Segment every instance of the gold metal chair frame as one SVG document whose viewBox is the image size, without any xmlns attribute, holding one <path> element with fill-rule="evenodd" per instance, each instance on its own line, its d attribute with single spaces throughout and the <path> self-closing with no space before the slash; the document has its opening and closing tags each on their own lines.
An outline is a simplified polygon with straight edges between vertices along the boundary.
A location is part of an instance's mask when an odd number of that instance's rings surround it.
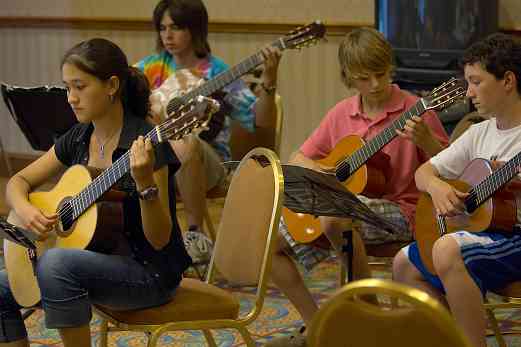
<svg viewBox="0 0 521 347">
<path fill-rule="evenodd" d="M 234 319 L 221 319 L 205 320 L 201 312 L 201 319 L 189 321 L 175 321 L 162 324 L 131 324 L 114 319 L 105 309 L 95 308 L 102 318 L 100 336 L 100 346 L 107 346 L 108 332 L 119 331 L 142 331 L 148 335 L 148 347 L 156 346 L 160 336 L 169 331 L 184 330 L 202 330 L 209 345 L 213 347 L 217 346 L 209 329 L 215 329 L 232 328 L 237 330 L 241 335 L 247 346 L 256 346 L 246 327 L 257 318 L 261 311 L 266 293 L 273 252 L 280 218 L 283 199 L 284 182 L 281 164 L 277 156 L 273 151 L 263 148 L 257 148 L 250 151 L 241 161 L 236 172 L 240 173 L 243 166 L 251 159 L 264 166 L 268 165 L 272 168 L 274 191 L 273 205 L 269 225 L 269 229 L 266 233 L 266 244 L 262 258 L 262 263 L 258 272 L 258 281 L 254 304 L 249 312 Z M 205 283 L 209 284 L 214 280 L 216 269 L 215 256 L 216 252 L 213 254 Z M 219 245 L 218 237 L 215 250 L 224 245 Z M 193 282 L 198 280 L 189 279 Z"/>
<path fill-rule="evenodd" d="M 501 309 L 521 308 L 521 282 L 515 282 L 508 287 L 502 290 L 495 292 L 494 293 L 500 296 L 503 302 L 495 303 L 491 303 L 487 300 L 485 300 L 485 310 L 490 323 L 492 331 L 494 334 L 499 347 L 507 347 L 507 345 L 503 336 L 503 335 L 512 333 L 514 332 L 501 332 L 498 321 L 495 316 L 494 310 Z"/>
<path fill-rule="evenodd" d="M 326 346 L 330 347 L 361 346 L 373 346 L 369 343 L 363 344 L 349 332 L 350 323 L 349 318 L 342 314 L 341 308 L 344 308 L 344 313 L 352 310 L 360 311 L 361 315 L 352 317 L 376 317 L 371 325 L 374 330 L 375 337 L 381 337 L 381 344 L 389 347 L 396 346 L 431 346 L 435 345 L 457 347 L 471 347 L 470 343 L 456 325 L 454 320 L 443 305 L 423 291 L 393 281 L 378 279 L 365 279 L 350 283 L 341 288 L 335 295 L 320 308 L 313 320 L 308 332 L 307 343 L 309 347 L 321 347 Z M 396 336 L 397 332 L 393 330 L 396 323 L 405 317 L 409 316 L 407 322 L 416 317 L 412 314 L 418 312 L 418 319 L 428 317 L 429 321 L 424 323 L 432 323 L 433 335 L 447 340 L 445 341 L 435 339 L 431 341 L 425 336 L 426 341 L 413 341 L 409 344 L 406 338 L 410 332 L 399 332 L 402 336 Z M 346 329 L 338 339 L 324 332 L 324 328 L 328 327 L 335 319 L 345 325 Z M 371 301 L 378 295 L 385 295 L 391 299 L 391 304 L 387 310 Z M 323 338 L 333 338 L 334 342 L 329 340 L 324 343 Z M 357 322 L 361 324 L 371 324 L 364 321 Z M 392 338 L 386 332 L 396 335 Z M 382 321 L 381 327 L 377 321 Z M 378 331 L 380 327 L 384 331 Z M 356 326 L 351 328 L 356 330 Z M 422 328 L 426 328 L 425 324 Z"/>
</svg>

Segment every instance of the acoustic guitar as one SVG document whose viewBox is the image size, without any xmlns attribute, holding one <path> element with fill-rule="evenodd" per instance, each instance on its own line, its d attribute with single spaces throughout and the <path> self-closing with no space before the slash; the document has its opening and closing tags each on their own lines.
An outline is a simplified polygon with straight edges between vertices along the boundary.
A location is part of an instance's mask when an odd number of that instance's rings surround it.
<svg viewBox="0 0 521 347">
<path fill-rule="evenodd" d="M 229 69 L 220 73 L 213 78 L 207 81 L 202 80 L 194 69 L 182 69 L 178 70 L 163 82 L 161 86 L 153 91 L 150 98 L 154 119 L 161 118 L 174 112 L 182 105 L 197 95 L 210 96 L 218 98 L 222 96 L 215 94 L 220 90 L 254 69 L 265 61 L 264 56 L 260 50 Z M 318 20 L 305 26 L 297 28 L 284 36 L 271 43 L 271 46 L 282 51 L 288 49 L 299 49 L 310 46 L 315 44 L 324 37 L 326 30 L 325 25 Z M 213 139 L 220 131 L 224 124 L 224 115 L 228 110 L 222 108 L 220 112 L 212 117 L 209 126 L 209 130 L 200 134 L 204 140 L 209 141 Z"/>
<path fill-rule="evenodd" d="M 420 98 L 412 107 L 397 118 L 387 127 L 366 143 L 361 137 L 354 135 L 349 135 L 336 144 L 331 153 L 326 157 L 317 161 L 322 167 L 333 167 L 337 178 L 352 194 L 361 194 L 371 197 L 379 197 L 384 193 L 386 182 L 385 172 L 388 172 L 388 157 L 379 151 L 397 136 L 396 130 L 400 130 L 404 128 L 406 121 L 415 116 L 420 116 L 428 110 L 441 110 L 464 96 L 466 91 L 461 80 L 453 78 L 434 89 L 428 96 Z M 313 216 L 294 212 L 284 207 L 282 213 L 289 232 L 296 241 L 302 243 L 308 243 L 317 239 L 322 233 L 319 220 Z"/>
<path fill-rule="evenodd" d="M 9 283 L 15 299 L 23 307 L 35 306 L 40 300 L 40 292 L 34 271 L 37 258 L 50 248 L 65 248 L 88 249 L 107 251 L 106 245 L 117 241 L 119 232 L 122 228 L 121 204 L 109 203 L 117 201 L 123 193 L 109 190 L 130 170 L 129 150 L 109 167 L 93 179 L 90 170 L 80 164 L 70 167 L 51 190 L 46 192 L 33 192 L 29 194 L 29 201 L 45 213 L 49 214 L 56 213 L 60 219 L 58 225 L 46 241 L 36 241 L 36 251 L 28 249 L 8 240 L 4 241 L 4 253 Z M 218 108 L 218 103 L 211 99 L 199 96 L 182 107 L 171 117 L 159 125 L 155 126 L 145 137 L 150 139 L 154 145 L 172 139 L 179 139 L 195 129 L 206 126 L 211 116 Z M 19 218 L 15 215 L 10 218 Z"/>
<path fill-rule="evenodd" d="M 434 275 L 434 268 L 432 258 L 432 248 L 436 240 L 445 234 L 463 230 L 470 232 L 480 232 L 491 228 L 497 231 L 509 233 L 513 232 L 513 228 L 517 221 L 517 206 L 514 192 L 521 190 L 521 183 L 518 179 L 511 180 L 518 174 L 521 163 L 521 151 L 503 165 L 499 166 L 485 159 L 475 159 L 469 163 L 457 180 L 445 180 L 457 190 L 470 193 L 464 200 L 465 213 L 448 218 L 437 214 L 429 194 L 421 193 L 416 210 L 416 239 L 422 260 L 427 269 Z"/>
</svg>

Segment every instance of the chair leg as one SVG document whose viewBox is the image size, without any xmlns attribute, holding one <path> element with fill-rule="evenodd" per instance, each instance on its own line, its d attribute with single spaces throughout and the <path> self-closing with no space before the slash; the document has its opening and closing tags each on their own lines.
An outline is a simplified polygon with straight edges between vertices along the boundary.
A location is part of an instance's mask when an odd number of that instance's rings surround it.
<svg viewBox="0 0 521 347">
<path fill-rule="evenodd" d="M 157 330 L 156 331 L 150 332 L 150 331 L 145 333 L 147 337 L 147 347 L 155 347 L 158 343 L 159 339 L 162 334 L 163 333 L 158 333 Z"/>
<path fill-rule="evenodd" d="M 212 347 L 217 347 L 216 343 L 210 330 L 203 330 L 204 335 L 209 346 Z"/>
<path fill-rule="evenodd" d="M 341 287 L 347 283 L 353 281 L 353 247 L 352 230 L 348 229 L 342 232 L 342 236 L 344 240 L 344 244 L 342 246 L 342 255 L 345 255 L 346 260 L 344 263 L 344 259 L 339 259 L 340 264 L 339 277 L 339 286 Z"/>
<path fill-rule="evenodd" d="M 493 331 L 497 342 L 499 347 L 507 347 L 506 343 L 502 334 L 500 330 L 498 322 L 496 318 L 492 309 L 486 308 L 486 313 L 490 322 Z"/>
<path fill-rule="evenodd" d="M 339 279 L 339 287 L 341 287 L 345 284 L 346 284 L 347 277 L 347 273 L 344 264 L 340 263 L 339 264 L 339 275 L 338 273 Z"/>
<path fill-rule="evenodd" d="M 100 330 L 99 347 L 107 347 L 108 343 L 108 322 L 106 319 L 102 318 L 101 317 Z"/>
<path fill-rule="evenodd" d="M 210 216 L 209 213 L 208 207 L 206 207 L 204 213 L 204 220 L 206 223 L 207 228 L 209 236 L 213 243 L 215 243 L 216 239 L 216 231 Z"/>
<path fill-rule="evenodd" d="M 246 346 L 250 347 L 254 347 L 256 346 L 254 341 L 251 336 L 249 332 L 246 328 L 241 326 L 242 327 L 237 327 L 237 329 L 241 335 L 245 342 Z"/>
</svg>

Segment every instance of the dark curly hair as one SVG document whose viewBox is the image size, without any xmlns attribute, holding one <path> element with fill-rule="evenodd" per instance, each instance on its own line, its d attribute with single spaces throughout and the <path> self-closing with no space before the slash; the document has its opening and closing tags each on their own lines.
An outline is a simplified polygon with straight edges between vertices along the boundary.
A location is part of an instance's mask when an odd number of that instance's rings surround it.
<svg viewBox="0 0 521 347">
<path fill-rule="evenodd" d="M 498 79 L 503 79 L 506 72 L 510 71 L 515 74 L 517 81 L 517 91 L 521 95 L 521 40 L 510 35 L 499 33 L 495 33 L 472 45 L 466 50 L 460 62 L 462 69 L 465 65 L 478 63 L 488 72 L 493 75 Z"/>
</svg>

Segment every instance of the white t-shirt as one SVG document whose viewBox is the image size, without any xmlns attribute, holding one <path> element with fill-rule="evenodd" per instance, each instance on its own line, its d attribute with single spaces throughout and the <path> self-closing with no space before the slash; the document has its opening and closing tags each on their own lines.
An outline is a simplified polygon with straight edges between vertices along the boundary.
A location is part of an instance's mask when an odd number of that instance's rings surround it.
<svg viewBox="0 0 521 347">
<path fill-rule="evenodd" d="M 430 163 L 434 166 L 442 177 L 449 179 L 453 179 L 458 177 L 472 160 L 478 158 L 503 162 L 507 161 L 521 151 L 521 125 L 507 130 L 501 130 L 497 128 L 496 118 L 490 119 L 473 125 L 466 131 L 453 143 L 447 148 L 430 159 Z"/>
<path fill-rule="evenodd" d="M 441 176 L 448 179 L 454 179 L 458 177 L 472 160 L 478 158 L 502 162 L 506 162 L 521 151 L 521 125 L 507 130 L 501 130 L 497 128 L 496 118 L 490 119 L 473 125 L 466 131 L 453 143 L 447 148 L 430 159 L 430 163 L 436 168 Z M 521 224 L 521 191 L 519 194 L 515 194 L 517 209 L 517 219 L 519 224 Z"/>
</svg>

